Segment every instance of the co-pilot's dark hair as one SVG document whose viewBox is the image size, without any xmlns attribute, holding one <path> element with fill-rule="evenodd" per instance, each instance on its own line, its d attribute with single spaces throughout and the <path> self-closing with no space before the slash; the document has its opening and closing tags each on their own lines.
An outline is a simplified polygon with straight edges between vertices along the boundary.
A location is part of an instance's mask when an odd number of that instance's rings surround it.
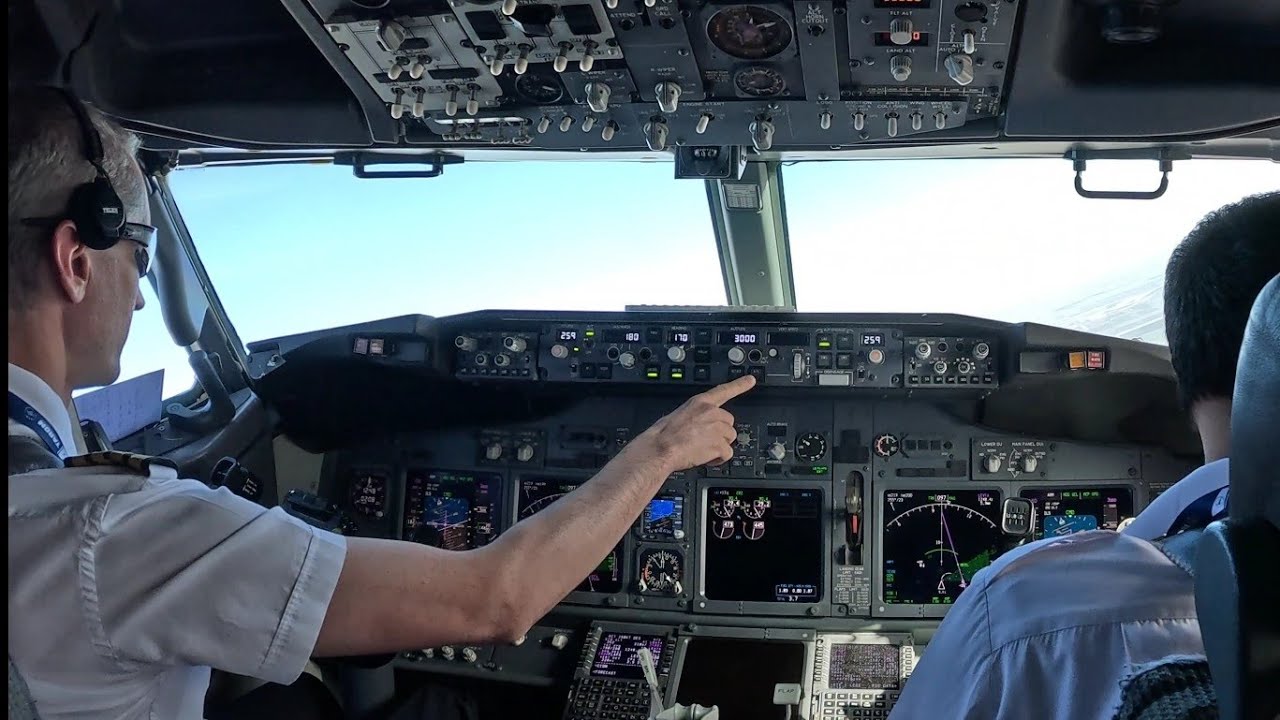
<svg viewBox="0 0 1280 720">
<path fill-rule="evenodd" d="M 1247 197 L 1207 215 L 1174 251 L 1167 266 L 1164 294 L 1166 332 L 1181 399 L 1185 407 L 1209 397 L 1231 398 L 1242 340 L 1252 305 L 1264 285 L 1280 272 L 1280 191 Z"/>
</svg>

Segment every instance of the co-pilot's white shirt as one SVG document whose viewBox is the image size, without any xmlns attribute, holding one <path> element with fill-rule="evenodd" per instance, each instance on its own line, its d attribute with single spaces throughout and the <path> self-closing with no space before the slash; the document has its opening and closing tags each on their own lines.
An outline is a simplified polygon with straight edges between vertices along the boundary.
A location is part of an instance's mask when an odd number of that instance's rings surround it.
<svg viewBox="0 0 1280 720">
<path fill-rule="evenodd" d="M 1011 550 L 979 573 L 953 605 L 921 657 L 890 718 L 895 720 L 964 718 L 978 720 L 1111 720 L 1121 700 L 1122 681 L 1138 667 L 1174 655 L 1203 656 L 1204 650 L 1195 608 L 1193 580 L 1147 540 L 1163 536 L 1182 509 L 1204 494 L 1227 484 L 1225 459 L 1193 472 L 1151 504 L 1123 533 L 1101 530 L 1042 540 Z"/>
</svg>

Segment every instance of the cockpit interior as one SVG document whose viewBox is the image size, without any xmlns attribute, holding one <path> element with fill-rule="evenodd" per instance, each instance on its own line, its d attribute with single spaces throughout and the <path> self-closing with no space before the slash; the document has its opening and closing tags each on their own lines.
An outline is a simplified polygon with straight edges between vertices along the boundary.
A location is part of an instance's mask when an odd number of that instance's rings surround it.
<svg viewBox="0 0 1280 720">
<path fill-rule="evenodd" d="M 1105 268 L 1143 247 L 1148 222 L 1122 223 L 1207 167 L 1228 167 L 1235 197 L 1280 187 L 1280 5 L 1254 0 L 760 0 L 231 0 L 218 2 L 26 0 L 9 4 L 10 81 L 60 84 L 139 135 L 159 241 L 149 285 L 156 343 L 180 351 L 178 388 L 166 381 L 159 414 L 117 438 L 90 432 L 86 443 L 174 460 L 183 473 L 346 536 L 396 539 L 460 551 L 484 546 L 586 482 L 643 430 L 695 393 L 748 374 L 757 388 L 728 405 L 737 427 L 731 461 L 673 474 L 593 571 L 517 643 L 410 648 L 394 655 L 318 662 L 347 719 L 398 718 L 425 689 L 448 696 L 458 719 L 648 720 L 652 697 L 637 653 L 648 647 L 664 704 L 715 706 L 726 720 L 886 718 L 947 610 L 992 560 L 1022 543 L 1089 530 L 1118 530 L 1205 460 L 1164 345 L 1158 270 L 1141 286 L 1079 287 L 1078 323 L 1042 316 L 984 316 L 973 295 L 1034 307 L 1036 289 L 1071 281 L 1054 259 L 1087 252 L 1080 267 Z M 261 202 L 293 192 L 292 215 L 232 219 L 216 241 L 200 232 L 221 206 L 195 209 L 212 186 L 184 192 L 185 178 L 322 167 L 366 188 L 407 188 L 388 203 L 347 204 L 311 185 L 261 186 Z M 973 163 L 1038 163 L 1076 210 L 1017 198 L 1017 181 Z M 1073 237 L 1036 240 L 1073 214 L 1093 212 L 1125 228 L 1106 252 Z M 663 188 L 611 187 L 613 166 L 643 167 Z M 665 193 L 674 182 L 707 233 L 692 238 Z M 822 168 L 822 211 L 785 176 Z M 705 257 L 704 293 L 690 301 L 687 255 Z M 1000 216 L 1017 218 L 1019 239 L 982 244 Z M 801 248 L 799 224 L 830 230 L 830 249 Z M 342 233 L 305 219 L 308 207 L 353 218 Z M 532 162 L 555 168 L 555 189 L 519 174 Z M 631 302 L 600 295 L 612 281 L 647 290 Z M 391 281 L 370 268 L 412 264 L 416 282 Z M 1161 228 L 1159 264 L 1191 225 Z M 927 174 L 874 172 L 884 163 L 929 163 Z M 351 257 L 311 251 L 339 234 Z M 221 676 L 210 693 L 236 693 L 247 680 Z M 411 262 L 386 238 L 403 233 L 415 248 Z M 622 280 L 630 263 L 669 270 Z M 292 318 L 256 333 L 254 316 Z M 446 219 L 450 201 L 482 210 Z M 530 211 L 521 195 L 554 198 Z M 387 224 L 361 237 L 365 216 Z M 805 304 L 820 285 L 829 301 Z M 780 703 L 779 686 L 800 688 Z"/>
</svg>

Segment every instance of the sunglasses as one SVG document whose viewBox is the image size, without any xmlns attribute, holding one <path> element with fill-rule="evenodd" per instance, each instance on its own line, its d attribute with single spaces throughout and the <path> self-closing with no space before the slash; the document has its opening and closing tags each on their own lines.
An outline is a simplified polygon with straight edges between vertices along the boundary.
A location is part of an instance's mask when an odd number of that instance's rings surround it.
<svg viewBox="0 0 1280 720">
<path fill-rule="evenodd" d="M 150 272 L 152 260 L 151 250 L 154 246 L 154 242 L 157 231 L 155 227 L 138 223 L 126 222 L 121 229 L 120 238 L 134 242 L 137 246 L 134 253 L 140 280 Z"/>
<path fill-rule="evenodd" d="M 152 261 L 151 251 L 154 246 L 157 229 L 152 226 L 139 223 L 125 222 L 119 231 L 118 238 L 122 240 L 127 240 L 136 244 L 135 257 L 139 278 L 143 278 L 150 272 Z M 66 218 L 23 218 L 22 223 L 29 226 L 47 228 L 52 228 Z"/>
</svg>

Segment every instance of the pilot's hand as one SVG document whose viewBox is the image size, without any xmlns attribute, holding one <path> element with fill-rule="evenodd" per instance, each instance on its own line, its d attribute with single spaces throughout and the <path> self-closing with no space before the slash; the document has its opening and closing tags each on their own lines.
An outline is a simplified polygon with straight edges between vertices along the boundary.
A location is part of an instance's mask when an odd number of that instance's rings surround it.
<svg viewBox="0 0 1280 720">
<path fill-rule="evenodd" d="M 755 377 L 747 375 L 694 396 L 674 411 L 662 418 L 635 439 L 641 443 L 649 445 L 667 466 L 668 472 L 676 472 L 707 464 L 721 464 L 732 459 L 737 434 L 732 414 L 721 407 L 726 402 L 750 390 L 756 383 Z"/>
</svg>

